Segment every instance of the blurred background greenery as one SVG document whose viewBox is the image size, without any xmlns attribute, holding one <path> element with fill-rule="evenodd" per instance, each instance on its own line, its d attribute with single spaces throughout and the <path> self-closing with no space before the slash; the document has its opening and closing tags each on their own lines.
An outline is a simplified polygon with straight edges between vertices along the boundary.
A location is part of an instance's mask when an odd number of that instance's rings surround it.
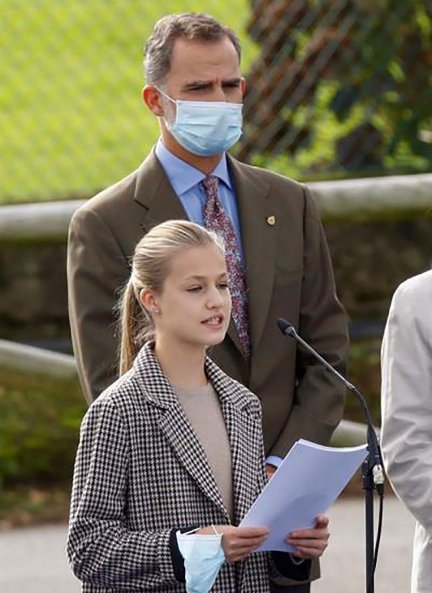
<svg viewBox="0 0 432 593">
<path fill-rule="evenodd" d="M 4 203 L 89 196 L 135 169 L 157 138 L 157 126 L 139 96 L 143 85 L 142 56 L 144 41 L 158 18 L 167 12 L 204 10 L 236 29 L 243 45 L 242 67 L 249 81 L 245 105 L 246 132 L 238 149 L 240 157 L 303 179 L 346 177 L 429 170 L 431 152 L 432 0 L 379 0 L 373 3 L 360 0 L 229 0 L 165 0 L 155 3 L 133 0 L 77 0 L 62 3 L 49 0 L 0 0 L 2 31 L 0 42 L 0 117 L 2 166 L 0 170 L 0 200 Z"/>
<path fill-rule="evenodd" d="M 152 115 L 144 106 L 141 96 L 144 79 L 142 64 L 144 43 L 158 18 L 167 13 L 185 11 L 202 11 L 204 7 L 201 0 L 148 2 L 140 0 L 73 0 L 66 3 L 49 0 L 0 0 L 2 31 L 0 42 L 0 69 L 4 76 L 0 89 L 0 153 L 3 159 L 0 174 L 0 200 L 7 203 L 88 196 L 122 177 L 137 167 L 158 137 L 158 130 Z M 254 48 L 244 29 L 249 13 L 248 0 L 210 1 L 205 7 L 215 17 L 236 28 L 243 42 L 245 69 L 252 62 Z"/>
<path fill-rule="evenodd" d="M 140 99 L 143 84 L 142 55 L 144 42 L 158 17 L 176 11 L 205 11 L 237 30 L 243 45 L 242 67 L 249 85 L 245 103 L 245 132 L 236 152 L 241 158 L 303 180 L 347 178 L 431 171 L 432 145 L 432 0 L 210 0 L 161 0 L 157 3 L 140 0 L 0 0 L 0 69 L 3 75 L 0 87 L 0 205 L 89 197 L 136 168 L 159 136 L 157 124 Z M 68 495 L 79 425 L 86 406 L 76 382 L 61 387 L 35 375 L 31 386 L 17 373 L 4 373 L 0 380 L 0 526 L 61 518 L 67 513 Z M 350 378 L 367 396 L 375 421 L 379 425 L 379 341 L 392 291 L 402 279 L 428 268 L 432 251 L 431 211 L 424 216 L 390 224 L 375 223 L 326 225 L 340 296 L 349 313 L 355 340 L 351 349 Z M 51 245 L 50 238 L 37 244 L 0 243 L 0 337 L 69 352 L 64 245 Z M 349 398 L 345 418 L 363 421 L 358 404 Z"/>
</svg>

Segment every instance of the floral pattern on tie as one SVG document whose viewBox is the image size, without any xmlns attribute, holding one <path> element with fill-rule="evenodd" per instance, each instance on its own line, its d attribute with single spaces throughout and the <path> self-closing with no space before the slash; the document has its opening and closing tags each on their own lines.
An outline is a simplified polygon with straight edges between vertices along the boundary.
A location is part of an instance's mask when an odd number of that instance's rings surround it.
<svg viewBox="0 0 432 593">
<path fill-rule="evenodd" d="M 232 317 L 238 334 L 239 340 L 246 357 L 250 356 L 251 347 L 249 333 L 249 322 L 247 288 L 245 273 L 237 238 L 233 225 L 228 215 L 225 211 L 219 197 L 218 180 L 215 176 L 208 176 L 202 182 L 206 196 L 206 201 L 203 212 L 204 227 L 213 231 L 223 238 L 226 252 L 226 260 L 229 277 L 229 284 L 232 301 Z"/>
</svg>

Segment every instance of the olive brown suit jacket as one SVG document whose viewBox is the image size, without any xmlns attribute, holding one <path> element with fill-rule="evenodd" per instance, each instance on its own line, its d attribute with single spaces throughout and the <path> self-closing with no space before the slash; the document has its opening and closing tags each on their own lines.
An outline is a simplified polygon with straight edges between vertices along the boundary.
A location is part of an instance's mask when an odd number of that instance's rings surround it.
<svg viewBox="0 0 432 593">
<path fill-rule="evenodd" d="M 259 396 L 263 409 L 263 428 L 266 453 L 283 457 L 297 438 L 304 438 L 326 444 L 343 414 L 344 391 L 327 370 L 297 347 L 296 343 L 281 334 L 276 324 L 278 317 L 287 319 L 312 346 L 342 373 L 347 347 L 347 331 L 345 314 L 336 296 L 332 268 L 326 241 L 315 205 L 306 187 L 278 174 L 241 163 L 228 155 L 228 166 L 236 193 L 246 267 L 252 351 L 250 362 L 243 357 L 233 322 L 223 343 L 212 350 L 211 356 L 224 371 Z M 117 377 L 116 360 L 117 341 L 113 309 L 130 274 L 130 260 L 137 242 L 152 226 L 169 219 L 185 219 L 187 216 L 153 151 L 136 171 L 91 199 L 74 214 L 70 227 L 68 254 L 69 309 L 73 343 L 80 379 L 88 401 L 92 401 Z"/>
</svg>

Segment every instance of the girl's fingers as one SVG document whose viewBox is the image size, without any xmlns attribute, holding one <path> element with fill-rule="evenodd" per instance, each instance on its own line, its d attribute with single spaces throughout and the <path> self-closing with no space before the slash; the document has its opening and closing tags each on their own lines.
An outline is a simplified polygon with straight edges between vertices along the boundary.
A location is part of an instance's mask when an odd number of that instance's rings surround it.
<svg viewBox="0 0 432 593">
<path fill-rule="evenodd" d="M 326 542 L 324 543 L 319 543 L 301 542 L 297 542 L 295 543 L 291 543 L 296 549 L 300 549 L 310 551 L 311 553 L 316 552 L 321 552 L 321 553 L 326 549 L 328 544 Z"/>
<path fill-rule="evenodd" d="M 305 558 L 320 557 L 328 546 L 327 540 L 319 540 L 297 539 L 288 539 L 287 542 L 294 546 L 295 550 L 295 554 Z"/>
<path fill-rule="evenodd" d="M 243 559 L 247 557 L 268 538 L 268 529 L 262 528 L 236 528 L 230 527 L 228 528 L 222 529 L 223 534 L 222 543 L 226 559 L 230 562 L 235 562 Z"/>
<path fill-rule="evenodd" d="M 302 539 L 314 539 L 318 540 L 323 539 L 327 541 L 330 535 L 328 529 L 329 520 L 327 516 L 323 515 L 318 515 L 316 518 L 314 527 L 308 529 L 304 529 L 296 530 L 289 534 L 289 538 Z"/>
<path fill-rule="evenodd" d="M 247 543 L 241 542 L 227 542 L 225 547 L 225 551 L 230 554 L 242 555 L 250 553 L 258 547 L 265 540 L 256 541 Z"/>
<path fill-rule="evenodd" d="M 253 537 L 267 537 L 270 532 L 266 527 L 236 527 L 234 529 L 238 537 L 245 538 L 245 539 Z"/>
<path fill-rule="evenodd" d="M 325 515 L 318 515 L 316 518 L 316 522 L 315 527 L 321 526 L 326 527 L 328 526 L 329 522 L 329 518 Z"/>
<path fill-rule="evenodd" d="M 267 539 L 267 536 L 263 537 L 245 538 L 239 538 L 235 540 L 233 540 L 233 544 L 240 547 L 253 546 L 259 545 Z"/>
</svg>

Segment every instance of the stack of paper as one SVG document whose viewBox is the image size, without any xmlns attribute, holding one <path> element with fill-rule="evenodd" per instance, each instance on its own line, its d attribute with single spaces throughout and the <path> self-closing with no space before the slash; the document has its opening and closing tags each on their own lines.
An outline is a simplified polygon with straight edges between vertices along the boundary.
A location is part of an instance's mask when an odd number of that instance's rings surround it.
<svg viewBox="0 0 432 593">
<path fill-rule="evenodd" d="M 284 542 L 289 533 L 297 529 L 308 528 L 314 525 L 316 516 L 326 512 L 369 453 L 366 444 L 356 447 L 339 448 L 327 447 L 305 440 L 299 440 L 294 445 L 264 489 L 242 521 L 240 526 L 267 526 L 270 530 L 269 538 L 255 551 L 275 550 L 293 551 L 293 547 Z"/>
</svg>

